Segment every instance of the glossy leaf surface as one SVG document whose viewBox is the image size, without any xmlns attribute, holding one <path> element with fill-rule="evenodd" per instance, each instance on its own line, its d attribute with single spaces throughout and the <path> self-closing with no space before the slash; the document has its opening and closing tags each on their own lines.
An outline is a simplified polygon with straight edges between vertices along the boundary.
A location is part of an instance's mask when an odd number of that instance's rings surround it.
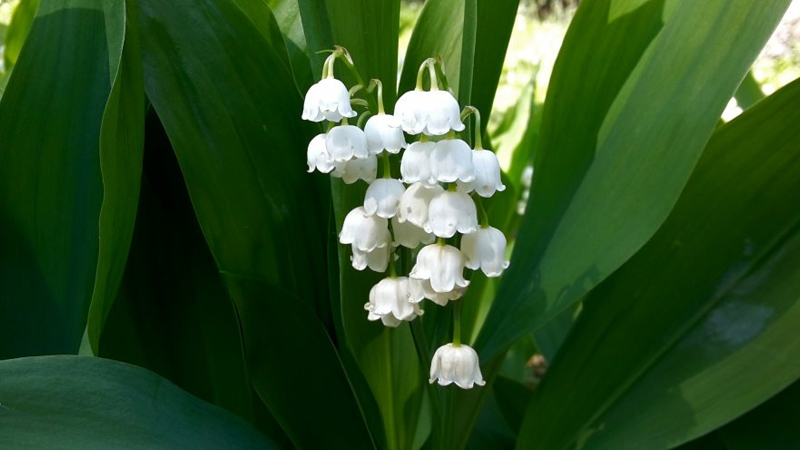
<svg viewBox="0 0 800 450">
<path fill-rule="evenodd" d="M 476 345 L 483 358 L 495 355 L 524 333 L 537 328 L 571 305 L 633 255 L 654 233 L 670 211 L 710 137 L 725 106 L 789 4 L 787 0 L 684 1 L 600 0 L 581 4 L 567 34 L 549 85 L 528 212 L 522 223 L 511 264 Z"/>
<path fill-rule="evenodd" d="M 800 317 L 800 214 L 793 200 L 800 195 L 800 136 L 795 125 L 800 119 L 800 82 L 795 82 L 758 104 L 716 132 L 676 206 L 660 230 L 642 250 L 587 298 L 582 312 L 529 407 L 521 436 L 521 447 L 559 449 L 579 444 L 586 449 L 670 448 L 708 432 L 766 400 L 799 377 L 800 369 L 793 362 L 800 356 L 800 338 L 793 332 Z"/>
<path fill-rule="evenodd" d="M 101 358 L 70 356 L 43 356 L 0 361 L 0 391 L 2 395 L 0 410 L 0 426 L 3 430 L 3 444 L 15 448 L 71 448 L 94 449 L 121 448 L 214 448 L 225 449 L 278 448 L 245 422 L 222 409 L 199 400 L 162 378 L 142 368 Z"/>
</svg>

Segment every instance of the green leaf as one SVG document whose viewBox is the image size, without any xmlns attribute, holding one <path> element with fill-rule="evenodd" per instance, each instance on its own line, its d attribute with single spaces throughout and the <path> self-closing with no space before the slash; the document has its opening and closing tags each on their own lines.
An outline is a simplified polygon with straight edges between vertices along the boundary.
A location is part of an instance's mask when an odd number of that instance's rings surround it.
<svg viewBox="0 0 800 450">
<path fill-rule="evenodd" d="M 154 112 L 150 110 L 147 120 L 145 156 L 141 195 L 131 249 L 118 295 L 110 305 L 106 325 L 98 337 L 100 356 L 130 363 L 152 370 L 199 398 L 227 409 L 254 423 L 254 402 L 260 402 L 253 394 L 245 369 L 237 315 L 198 225 L 173 150 Z"/>
<path fill-rule="evenodd" d="M 298 0 L 266 0 L 273 13 L 282 33 L 291 64 L 294 78 L 301 91 L 305 92 L 314 83 L 307 46 Z"/>
<path fill-rule="evenodd" d="M 520 439 L 523 448 L 560 449 L 564 448 L 603 449 L 670 448 L 711 431 L 764 401 L 800 377 L 800 367 L 791 362 L 800 358 L 800 339 L 795 331 L 800 319 L 800 213 L 794 200 L 800 196 L 800 133 L 795 125 L 800 121 L 800 80 L 759 103 L 716 132 L 668 219 L 645 247 L 588 296 L 582 312 L 529 407 Z"/>
<path fill-rule="evenodd" d="M 286 48 L 274 48 L 236 5 L 227 0 L 195 1 L 178 10 L 158 0 L 139 0 L 146 92 L 163 124 L 179 162 L 202 231 L 238 309 L 251 380 L 262 399 L 295 445 L 313 448 L 337 443 L 348 448 L 372 445 L 351 388 L 327 334 L 332 328 L 326 266 L 326 236 L 327 192 L 305 172 L 305 150 L 314 130 L 298 118 L 303 104 L 281 54 Z M 307 433 L 310 422 L 318 426 L 319 433 Z"/>
<path fill-rule="evenodd" d="M 14 11 L 3 41 L 5 47 L 3 55 L 3 61 L 6 72 L 10 71 L 16 63 L 22 50 L 23 45 L 34 21 L 40 0 L 20 0 Z"/>
<path fill-rule="evenodd" d="M 749 450 L 753 449 L 766 450 L 779 450 L 800 448 L 800 382 L 796 382 L 789 387 L 762 405 L 719 430 L 717 433 L 726 446 L 728 450 Z"/>
<path fill-rule="evenodd" d="M 136 26 L 127 26 L 125 33 L 125 42 L 119 68 L 104 112 L 100 137 L 100 167 L 103 180 L 103 199 L 99 220 L 99 245 L 97 267 L 87 326 L 88 338 L 94 353 L 97 354 L 100 335 L 122 279 L 133 235 L 139 198 L 144 140 L 144 107 L 145 103 L 139 38 Z M 125 15 L 136 14 L 135 10 L 127 10 Z M 135 24 L 135 19 L 128 22 Z"/>
<path fill-rule="evenodd" d="M 42 4 L 0 104 L 0 230 L 0 312 L 0 358 L 50 353 L 77 353 L 83 335 L 97 266 L 99 222 L 103 191 L 100 160 L 101 121 L 120 65 L 124 31 L 124 9 L 121 3 L 96 0 L 54 0 Z"/>
<path fill-rule="evenodd" d="M 72 356 L 42 356 L 0 361 L 0 390 L 2 397 L 0 408 L 0 426 L 3 430 L 3 444 L 14 448 L 70 448 L 93 449 L 122 448 L 211 448 L 225 449 L 278 448 L 245 422 L 224 410 L 199 400 L 160 377 L 142 368 L 99 358 Z"/>
<path fill-rule="evenodd" d="M 542 130 L 528 212 L 521 225 L 512 261 L 476 345 L 483 359 L 499 353 L 521 335 L 539 327 L 580 298 L 628 259 L 650 238 L 669 213 L 713 131 L 723 109 L 790 2 L 786 0 L 714 0 L 699 2 L 692 0 L 600 0 L 582 3 L 569 29 L 552 75 L 542 122 Z"/>
<path fill-rule="evenodd" d="M 291 294 L 265 281 L 223 272 L 223 277 L 236 304 L 245 341 L 246 359 L 254 387 L 298 448 L 375 448 L 364 422 L 363 412 L 356 405 L 340 360 L 333 345 L 321 324 L 310 309 Z M 279 318 L 270 326 L 264 326 L 265 317 Z"/>
</svg>

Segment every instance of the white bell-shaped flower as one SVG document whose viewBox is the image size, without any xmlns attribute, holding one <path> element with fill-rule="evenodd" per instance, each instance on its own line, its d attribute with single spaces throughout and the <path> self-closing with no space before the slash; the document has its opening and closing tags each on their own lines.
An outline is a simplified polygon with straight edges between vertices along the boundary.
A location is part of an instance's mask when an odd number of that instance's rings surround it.
<svg viewBox="0 0 800 450">
<path fill-rule="evenodd" d="M 442 293 L 434 291 L 430 283 L 430 280 L 421 280 L 410 278 L 409 281 L 409 291 L 413 294 L 411 298 L 428 299 L 441 306 L 446 306 L 449 301 L 456 300 L 462 297 L 466 291 L 466 287 L 461 287 L 457 286 L 451 291 Z"/>
<path fill-rule="evenodd" d="M 312 173 L 315 169 L 323 173 L 329 173 L 335 169 L 335 164 L 332 157 L 328 152 L 326 146 L 326 135 L 323 133 L 314 137 L 310 142 L 308 146 L 307 155 L 308 173 Z"/>
<path fill-rule="evenodd" d="M 475 169 L 473 163 L 473 158 L 472 151 L 467 143 L 460 139 L 447 139 L 438 142 L 431 154 L 430 163 L 431 177 L 437 182 L 444 182 L 448 183 L 457 181 L 464 182 L 472 182 L 475 178 Z"/>
<path fill-rule="evenodd" d="M 445 386 L 454 383 L 459 387 L 463 389 L 470 389 L 475 385 L 481 386 L 485 385 L 480 369 L 478 356 L 474 349 L 466 345 L 447 344 L 438 348 L 434 355 L 431 364 L 429 383 L 433 383 L 438 380 L 438 385 Z"/>
<path fill-rule="evenodd" d="M 356 113 L 351 108 L 349 92 L 342 82 L 334 78 L 327 78 L 321 80 L 310 87 L 305 97 L 302 119 L 317 122 L 324 120 L 334 122 L 338 122 L 343 118 L 348 118 L 355 117 Z"/>
<path fill-rule="evenodd" d="M 418 252 L 416 263 L 412 269 L 409 276 L 419 280 L 429 280 L 432 290 L 440 293 L 451 292 L 457 287 L 466 288 L 470 283 L 462 277 L 466 260 L 464 256 L 457 248 L 439 243 L 425 246 Z"/>
<path fill-rule="evenodd" d="M 365 304 L 364 308 L 368 311 L 368 320 L 373 321 L 380 319 L 385 326 L 396 327 L 403 321 L 409 321 L 424 313 L 418 305 L 419 300 L 412 302 L 412 297 L 409 291 L 408 277 L 390 277 L 382 280 L 370 290 L 369 297 L 369 302 Z"/>
<path fill-rule="evenodd" d="M 361 271 L 368 267 L 373 271 L 378 272 L 385 272 L 389 266 L 390 258 L 394 258 L 393 248 L 391 244 L 391 234 L 387 228 L 382 239 L 382 246 L 376 248 L 371 251 L 367 252 L 358 249 L 355 243 L 352 247 L 351 265 L 357 270 Z"/>
<path fill-rule="evenodd" d="M 503 233 L 499 230 L 493 227 L 481 227 L 474 233 L 463 236 L 461 242 L 461 249 L 467 260 L 466 267 L 475 270 L 481 269 L 487 277 L 496 277 L 500 276 L 503 270 L 509 266 L 509 261 L 506 260 L 505 256 L 507 241 Z"/>
<path fill-rule="evenodd" d="M 425 232 L 422 228 L 415 225 L 410 222 L 400 222 L 397 216 L 392 218 L 392 229 L 394 233 L 394 245 L 414 249 L 420 244 L 430 244 L 436 239 L 432 233 Z"/>
<path fill-rule="evenodd" d="M 448 238 L 454 236 L 456 232 L 464 234 L 474 233 L 478 229 L 477 210 L 474 202 L 466 193 L 454 191 L 445 191 L 432 199 L 430 203 L 426 231 L 434 233 L 437 237 Z"/>
<path fill-rule="evenodd" d="M 350 125 L 341 125 L 333 128 L 326 134 L 326 149 L 335 162 L 345 162 L 355 158 L 361 159 L 369 156 L 366 136 L 362 130 L 356 126 Z"/>
<path fill-rule="evenodd" d="M 465 127 L 460 118 L 460 109 L 457 101 L 450 92 L 441 90 L 424 91 L 420 89 L 403 93 L 396 103 L 394 116 L 399 120 L 404 131 L 411 134 L 443 135 L 450 131 L 462 131 Z"/>
<path fill-rule="evenodd" d="M 377 248 L 383 248 L 390 244 L 390 237 L 387 243 L 388 223 L 387 219 L 374 215 L 368 216 L 362 207 L 357 207 L 348 213 L 343 223 L 342 229 L 339 235 L 340 244 L 353 244 L 355 248 L 363 252 L 370 252 Z"/>
<path fill-rule="evenodd" d="M 376 179 L 377 175 L 378 162 L 376 156 L 371 155 L 366 158 L 354 159 L 345 162 L 335 163 L 335 169 L 330 174 L 334 177 L 343 179 L 344 183 L 348 184 L 352 184 L 360 179 L 370 183 Z"/>
<path fill-rule="evenodd" d="M 367 137 L 369 153 L 377 155 L 385 149 L 388 153 L 397 154 L 402 149 L 407 147 L 403 131 L 400 127 L 399 121 L 391 114 L 378 114 L 370 117 L 367 121 L 364 130 Z"/>
<path fill-rule="evenodd" d="M 417 182 L 408 187 L 400 199 L 397 216 L 399 223 L 409 222 L 423 229 L 427 228 L 429 208 L 431 200 L 438 195 L 445 192 L 443 188 L 439 185 L 427 186 L 422 183 Z"/>
<path fill-rule="evenodd" d="M 401 164 L 401 173 L 403 182 L 408 184 L 420 182 L 430 185 L 434 185 L 436 181 L 431 175 L 431 155 L 436 145 L 436 142 L 414 142 L 409 145 L 402 155 Z"/>
<path fill-rule="evenodd" d="M 487 198 L 492 197 L 496 191 L 504 191 L 506 187 L 502 184 L 499 162 L 496 155 L 492 151 L 481 149 L 472 150 L 472 158 L 474 169 L 475 179 L 470 182 L 459 182 L 459 190 L 466 192 L 470 192 L 473 190 L 482 197 Z"/>
<path fill-rule="evenodd" d="M 376 215 L 385 219 L 391 218 L 396 214 L 400 199 L 405 191 L 405 187 L 400 180 L 389 178 L 381 178 L 373 181 L 370 185 L 366 192 L 364 203 L 364 210 L 367 215 Z"/>
</svg>

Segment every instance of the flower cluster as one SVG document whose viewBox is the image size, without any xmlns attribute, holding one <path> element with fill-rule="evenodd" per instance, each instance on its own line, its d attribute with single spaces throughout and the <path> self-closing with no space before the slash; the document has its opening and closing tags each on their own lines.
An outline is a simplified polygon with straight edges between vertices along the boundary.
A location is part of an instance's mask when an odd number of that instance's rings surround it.
<svg viewBox="0 0 800 450">
<path fill-rule="evenodd" d="M 340 56 L 353 65 L 345 50 L 338 48 L 325 63 L 322 80 L 311 87 L 306 95 L 302 119 L 318 122 L 325 120 L 331 123 L 327 133 L 317 135 L 309 145 L 307 155 L 309 173 L 315 170 L 342 178 L 348 185 L 362 179 L 369 184 L 362 204 L 346 214 L 338 240 L 352 249 L 351 265 L 357 270 L 390 271 L 389 275 L 372 288 L 365 306 L 368 319 L 392 328 L 423 315 L 421 302 L 426 299 L 442 307 L 462 298 L 470 282 L 464 276 L 464 269 L 481 270 L 488 277 L 498 277 L 509 264 L 505 257 L 507 242 L 502 232 L 490 226 L 480 201 L 506 189 L 501 180 L 499 163 L 494 153 L 481 147 L 480 118 L 477 109 L 469 106 L 462 112 L 452 92 L 440 89 L 433 58 L 424 62 L 418 74 L 417 88 L 402 95 L 396 103 L 393 115 L 385 112 L 380 81 L 374 79 L 369 88 L 377 87 L 377 113 L 368 118 L 362 128 L 348 123 L 356 114 L 352 106 L 368 102 L 350 97 L 364 85 L 349 90 L 333 76 L 333 62 Z M 452 343 L 438 348 L 431 364 L 431 382 L 438 380 L 440 385 L 454 384 L 465 389 L 484 384 L 475 350 L 460 343 L 460 333 L 456 331 Z M 463 121 L 470 113 L 476 118 L 475 149 L 455 135 L 465 130 Z M 398 276 L 395 262 L 398 252 L 407 252 L 415 261 L 407 276 Z M 392 178 L 392 155 L 401 154 L 399 178 Z M 430 76 L 430 90 L 423 90 L 422 82 L 426 67 Z M 382 178 L 377 177 L 379 156 L 382 161 Z M 455 330 L 460 329 L 460 318 L 456 313 Z M 419 139 L 407 144 L 406 134 Z"/>
</svg>

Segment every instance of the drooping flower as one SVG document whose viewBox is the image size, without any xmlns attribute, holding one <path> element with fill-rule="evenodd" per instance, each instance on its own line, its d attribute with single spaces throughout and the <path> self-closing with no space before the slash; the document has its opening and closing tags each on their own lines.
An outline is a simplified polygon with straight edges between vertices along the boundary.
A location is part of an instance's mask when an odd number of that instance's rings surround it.
<svg viewBox="0 0 800 450">
<path fill-rule="evenodd" d="M 404 93 L 398 100 L 395 106 L 395 117 L 399 120 L 404 131 L 411 134 L 443 135 L 450 131 L 463 131 L 465 127 L 460 118 L 460 109 L 457 101 L 450 92 L 436 89 L 429 91 L 415 90 Z"/>
<path fill-rule="evenodd" d="M 474 233 L 478 229 L 477 212 L 475 204 L 471 198 L 463 192 L 445 191 L 432 199 L 429 206 L 428 219 L 426 231 L 433 232 L 437 237 L 448 238 L 454 236 L 456 232 L 464 234 Z"/>
<path fill-rule="evenodd" d="M 463 389 L 470 389 L 475 385 L 481 386 L 485 385 L 480 369 L 478 356 L 474 349 L 466 345 L 447 344 L 438 348 L 434 355 L 431 363 L 430 378 L 429 382 L 433 383 L 438 380 L 438 385 L 445 386 L 454 383 L 459 387 Z"/>
<path fill-rule="evenodd" d="M 501 275 L 503 270 L 508 267 L 509 263 L 505 258 L 505 253 L 507 244 L 507 240 L 502 232 L 496 228 L 487 226 L 480 228 L 474 233 L 463 236 L 461 242 L 461 249 L 467 260 L 466 267 L 475 270 L 481 269 L 487 277 L 497 277 Z"/>
<path fill-rule="evenodd" d="M 378 272 L 385 272 L 389 266 L 390 258 L 394 258 L 393 248 L 391 244 L 391 234 L 387 228 L 381 240 L 381 246 L 378 246 L 371 251 L 363 251 L 359 249 L 355 243 L 351 245 L 352 249 L 351 264 L 357 270 L 361 271 L 368 267 L 373 271 Z"/>
<path fill-rule="evenodd" d="M 466 260 L 463 254 L 453 246 L 438 243 L 425 246 L 418 252 L 416 263 L 412 269 L 409 276 L 419 280 L 430 280 L 431 288 L 436 292 L 443 293 L 452 291 L 457 287 L 466 288 L 470 283 L 462 277 Z"/>
<path fill-rule="evenodd" d="M 428 299 L 440 306 L 446 306 L 449 301 L 457 300 L 462 297 L 466 291 L 466 288 L 457 286 L 451 291 L 445 292 L 436 292 L 432 287 L 429 280 L 422 280 L 411 278 L 409 280 L 409 290 L 413 293 L 412 298 L 421 298 Z"/>
<path fill-rule="evenodd" d="M 378 114 L 370 117 L 367 121 L 364 129 L 368 142 L 369 153 L 377 155 L 385 149 L 388 153 L 397 154 L 402 149 L 407 147 L 403 131 L 400 127 L 399 121 L 391 114 Z"/>
<path fill-rule="evenodd" d="M 408 187 L 400 199 L 397 216 L 399 222 L 409 222 L 423 229 L 427 228 L 428 224 L 428 216 L 430 203 L 433 198 L 445 191 L 440 185 L 427 186 L 418 182 Z"/>
<path fill-rule="evenodd" d="M 444 182 L 448 183 L 457 181 L 466 182 L 472 182 L 475 178 L 475 169 L 473 165 L 473 160 L 472 151 L 467 143 L 460 139 L 448 139 L 437 142 L 430 156 L 430 163 L 431 177 L 437 182 Z"/>
<path fill-rule="evenodd" d="M 335 162 L 345 162 L 355 158 L 367 158 L 369 155 L 366 136 L 362 130 L 356 126 L 350 125 L 341 125 L 333 128 L 326 134 L 326 149 Z"/>
<path fill-rule="evenodd" d="M 480 197 L 488 198 L 494 195 L 498 191 L 504 191 L 506 187 L 502 183 L 499 163 L 496 155 L 492 151 L 481 149 L 472 150 L 472 159 L 474 170 L 474 180 L 470 182 L 459 182 L 459 190 L 470 193 L 473 189 Z"/>
<path fill-rule="evenodd" d="M 367 215 L 376 215 L 385 219 L 393 217 L 397 212 L 398 205 L 401 197 L 405 191 L 405 188 L 400 180 L 389 178 L 381 178 L 373 181 L 367 190 L 364 202 L 364 210 Z"/>
<path fill-rule="evenodd" d="M 397 216 L 396 216 L 391 219 L 393 234 L 394 232 L 394 245 L 415 249 L 420 244 L 429 244 L 431 243 L 436 239 L 432 233 L 425 232 L 422 228 L 415 225 L 410 222 L 400 222 Z"/>
<path fill-rule="evenodd" d="M 415 142 L 410 144 L 403 154 L 401 161 L 401 173 L 403 182 L 407 184 L 421 182 L 429 185 L 433 185 L 437 182 L 431 175 L 431 155 L 436 145 L 436 142 Z"/>
<path fill-rule="evenodd" d="M 363 252 L 370 252 L 377 248 L 382 248 L 390 245 L 386 238 L 388 231 L 388 220 L 375 215 L 368 216 L 362 207 L 357 207 L 348 213 L 343 223 L 342 229 L 339 235 L 339 239 L 342 244 L 353 244 L 355 248 Z"/>
<path fill-rule="evenodd" d="M 390 277 L 382 280 L 370 290 L 369 301 L 364 307 L 368 312 L 368 320 L 374 321 L 380 319 L 385 326 L 396 327 L 403 321 L 409 321 L 424 313 L 418 306 L 419 300 L 412 302 L 412 298 L 408 288 L 408 277 Z"/>
<path fill-rule="evenodd" d="M 352 184 L 360 179 L 370 183 L 376 179 L 378 163 L 376 155 L 371 155 L 366 158 L 354 159 L 345 162 L 335 163 L 336 167 L 331 173 L 330 171 L 331 176 L 343 179 L 344 183 L 348 184 Z"/>
<path fill-rule="evenodd" d="M 349 92 L 342 82 L 334 78 L 324 78 L 310 87 L 305 97 L 302 119 L 317 122 L 324 120 L 334 122 L 338 122 L 343 118 L 350 118 L 357 115 L 351 108 Z"/>
<path fill-rule="evenodd" d="M 333 159 L 326 149 L 326 135 L 322 133 L 315 136 L 310 142 L 308 146 L 307 155 L 308 172 L 311 173 L 316 169 L 322 173 L 329 173 L 335 169 L 335 165 Z"/>
</svg>

